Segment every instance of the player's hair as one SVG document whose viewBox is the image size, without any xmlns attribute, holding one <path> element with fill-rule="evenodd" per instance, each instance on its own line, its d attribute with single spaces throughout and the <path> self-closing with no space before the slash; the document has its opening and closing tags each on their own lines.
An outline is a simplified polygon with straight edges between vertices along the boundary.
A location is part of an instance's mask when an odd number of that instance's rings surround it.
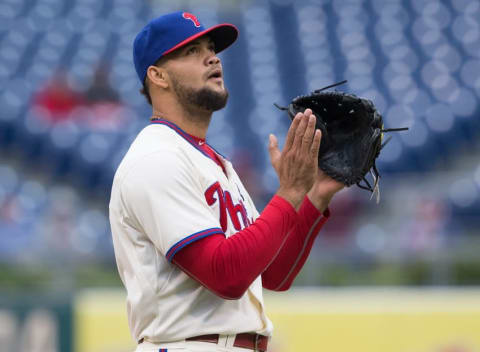
<svg viewBox="0 0 480 352">
<path fill-rule="evenodd" d="M 149 87 L 147 82 L 145 82 L 140 90 L 140 93 L 145 96 L 146 99 L 149 104 L 152 105 L 152 102 L 149 90 Z"/>
<path fill-rule="evenodd" d="M 142 87 L 139 91 L 146 99 L 149 104 L 152 105 L 152 101 L 149 88 L 148 77 L 146 77 Z M 165 56 L 164 56 L 157 60 L 153 65 L 158 67 L 160 66 L 167 60 L 168 56 L 169 55 Z"/>
</svg>

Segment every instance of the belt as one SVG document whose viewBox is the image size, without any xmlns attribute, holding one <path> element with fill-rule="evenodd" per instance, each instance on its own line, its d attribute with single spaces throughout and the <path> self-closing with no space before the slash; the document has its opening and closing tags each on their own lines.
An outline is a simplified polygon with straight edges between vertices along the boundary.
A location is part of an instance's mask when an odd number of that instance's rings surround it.
<svg viewBox="0 0 480 352">
<path fill-rule="evenodd" d="M 241 348 L 250 349 L 254 351 L 265 352 L 267 351 L 268 340 L 267 336 L 257 334 L 249 333 L 243 333 L 239 334 L 236 334 L 233 346 Z M 203 335 L 187 338 L 186 341 L 195 341 L 213 343 L 217 344 L 219 340 L 219 334 L 210 334 L 208 335 Z M 138 341 L 140 345 L 144 340 L 143 338 Z"/>
</svg>

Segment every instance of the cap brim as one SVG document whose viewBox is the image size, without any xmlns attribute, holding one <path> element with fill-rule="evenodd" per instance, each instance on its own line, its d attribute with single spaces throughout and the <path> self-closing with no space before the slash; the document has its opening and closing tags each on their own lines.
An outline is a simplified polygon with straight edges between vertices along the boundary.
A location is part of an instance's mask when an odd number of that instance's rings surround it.
<svg viewBox="0 0 480 352">
<path fill-rule="evenodd" d="M 224 23 L 209 28 L 190 37 L 189 37 L 176 45 L 161 55 L 163 56 L 179 48 L 184 46 L 190 42 L 198 38 L 208 34 L 210 38 L 211 38 L 215 45 L 215 52 L 218 53 L 222 51 L 234 43 L 238 36 L 238 29 L 233 24 Z"/>
</svg>

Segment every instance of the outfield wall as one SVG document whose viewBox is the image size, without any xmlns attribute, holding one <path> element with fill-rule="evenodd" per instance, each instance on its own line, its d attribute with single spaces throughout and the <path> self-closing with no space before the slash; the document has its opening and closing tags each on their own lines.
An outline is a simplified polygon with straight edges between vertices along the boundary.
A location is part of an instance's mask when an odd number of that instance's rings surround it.
<svg viewBox="0 0 480 352">
<path fill-rule="evenodd" d="M 480 352 L 480 289 L 399 289 L 391 288 L 369 289 L 293 289 L 288 292 L 267 294 L 265 299 L 269 315 L 276 327 L 271 352 L 326 351 L 347 352 Z M 124 295 L 122 291 L 95 290 L 82 292 L 75 299 L 75 352 L 125 352 L 134 350 L 134 344 L 128 330 L 125 311 Z"/>
<path fill-rule="evenodd" d="M 288 292 L 267 294 L 265 298 L 268 313 L 276 327 L 269 352 L 319 351 L 354 352 L 480 352 L 480 288 L 470 289 L 400 289 L 391 288 L 375 289 L 316 289 L 293 289 Z M 97 290 L 85 290 L 73 296 L 19 295 L 0 295 L 0 351 L 17 352 L 121 352 L 134 351 L 135 345 L 128 330 L 125 305 L 125 294 L 123 290 Z"/>
</svg>

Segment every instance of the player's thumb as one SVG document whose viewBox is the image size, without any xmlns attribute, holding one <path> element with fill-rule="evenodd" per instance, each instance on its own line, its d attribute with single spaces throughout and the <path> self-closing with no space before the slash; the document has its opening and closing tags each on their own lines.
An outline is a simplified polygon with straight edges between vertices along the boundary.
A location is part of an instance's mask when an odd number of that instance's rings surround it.
<svg viewBox="0 0 480 352">
<path fill-rule="evenodd" d="M 272 165 L 275 167 L 280 157 L 281 153 L 278 147 L 278 141 L 275 135 L 271 134 L 269 136 L 269 152 Z"/>
</svg>

